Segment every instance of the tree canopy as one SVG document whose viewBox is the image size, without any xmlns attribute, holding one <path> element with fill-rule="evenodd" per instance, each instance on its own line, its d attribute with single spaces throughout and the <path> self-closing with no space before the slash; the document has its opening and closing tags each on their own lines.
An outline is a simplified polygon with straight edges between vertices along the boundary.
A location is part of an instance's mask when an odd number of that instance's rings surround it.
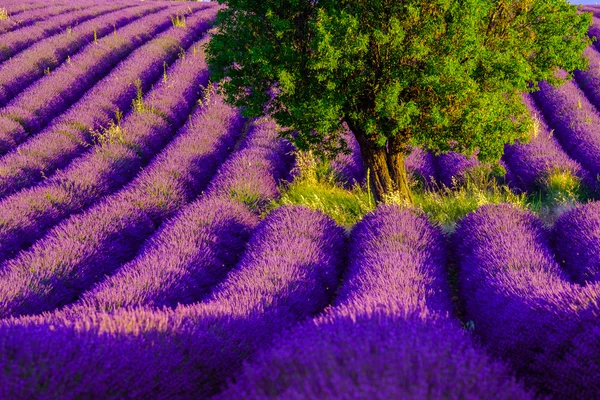
<svg viewBox="0 0 600 400">
<path fill-rule="evenodd" d="M 560 68 L 570 72 L 588 67 L 582 51 L 591 43 L 586 33 L 591 22 L 591 14 L 580 13 L 567 0 L 220 0 L 226 6 L 218 13 L 216 30 L 207 50 L 209 64 L 216 80 L 226 79 L 222 87 L 230 104 L 244 107 L 245 116 L 272 115 L 299 149 L 331 155 L 343 150 L 342 124 L 346 123 L 358 140 L 378 201 L 386 192 L 397 191 L 410 199 L 402 157 L 413 144 L 436 152 L 457 151 L 470 154 L 477 150 L 481 161 L 499 160 L 506 144 L 516 140 L 527 141 L 532 123 L 520 98 L 521 92 L 535 90 L 537 81 L 546 80 L 554 84 L 560 83 L 557 73 Z"/>
</svg>

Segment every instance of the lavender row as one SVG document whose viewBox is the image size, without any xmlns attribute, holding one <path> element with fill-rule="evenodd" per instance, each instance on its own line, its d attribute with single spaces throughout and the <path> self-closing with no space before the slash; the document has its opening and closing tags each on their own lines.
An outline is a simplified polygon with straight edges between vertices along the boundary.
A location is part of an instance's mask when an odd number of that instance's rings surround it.
<svg viewBox="0 0 600 400">
<path fill-rule="evenodd" d="M 405 166 L 408 172 L 409 172 L 423 183 L 425 187 L 431 188 L 437 185 L 437 173 L 435 165 L 435 158 L 431 152 L 422 149 L 418 147 L 413 147 L 410 152 L 410 153 L 405 159 Z"/>
<path fill-rule="evenodd" d="M 0 65 L 0 83 L 2 87 L 0 94 L 0 105 L 4 106 L 21 91 L 33 82 L 56 67 L 87 44 L 93 42 L 95 38 L 114 33 L 115 29 L 157 9 L 156 7 L 148 6 L 139 6 L 131 10 L 118 10 L 89 20 L 78 25 L 69 32 L 54 36 L 39 42 L 30 48 Z M 11 117 L 10 110 L 6 110 L 1 113 L 6 117 Z M 13 119 L 20 121 L 16 115 Z"/>
<path fill-rule="evenodd" d="M 347 188 L 351 188 L 356 185 L 361 185 L 365 183 L 366 177 L 366 172 L 361 157 L 359 144 L 352 132 L 346 130 L 344 133 L 343 138 L 347 145 L 350 152 L 349 154 L 341 154 L 331 161 L 331 167 L 340 182 Z"/>
<path fill-rule="evenodd" d="M 256 230 L 243 258 L 224 283 L 218 286 L 208 302 L 161 311 L 123 309 L 111 314 L 93 312 L 82 314 L 79 319 L 67 320 L 49 316 L 5 320 L 0 328 L 0 363 L 3 373 L 0 395 L 12 397 L 69 397 L 73 395 L 121 398 L 207 398 L 219 390 L 224 381 L 238 373 L 243 361 L 268 344 L 282 331 L 315 314 L 327 304 L 336 288 L 344 244 L 343 230 L 322 214 L 296 206 L 279 208 L 269 215 Z M 40 363 L 46 367 L 33 372 Z M 298 251 L 288 252 L 293 247 Z"/>
<path fill-rule="evenodd" d="M 552 133 L 532 98 L 531 94 L 524 94 L 522 98 L 534 122 L 534 131 L 530 142 L 526 144 L 505 145 L 505 150 L 503 158 L 511 173 L 508 180 L 511 187 L 525 192 L 538 190 L 546 185 L 547 179 L 551 174 L 558 172 L 566 172 L 591 186 L 593 181 L 592 176 L 566 154 Z"/>
<path fill-rule="evenodd" d="M 456 251 L 459 262 L 459 289 L 465 306 L 466 316 L 474 324 L 475 332 L 495 357 L 503 358 L 512 365 L 517 374 L 542 395 L 550 395 L 555 398 L 595 398 L 600 390 L 600 368 L 594 362 L 596 355 L 589 350 L 598 350 L 598 344 L 590 341 L 597 333 L 597 324 L 599 288 L 593 285 L 582 287 L 568 283 L 566 274 L 556 262 L 550 249 L 548 235 L 539 219 L 530 213 L 508 205 L 484 206 L 461 221 L 456 233 Z"/>
<path fill-rule="evenodd" d="M 412 211 L 390 206 L 381 206 L 355 226 L 351 235 L 348 271 L 333 307 L 322 316 L 295 329 L 272 348 L 261 353 L 255 362 L 246 365 L 234 384 L 217 398 L 311 398 L 394 398 L 411 399 L 434 398 L 531 398 L 500 365 L 490 362 L 482 351 L 474 349 L 468 337 L 457 327 L 458 323 L 445 319 L 453 310 L 446 274 L 446 245 L 441 231 L 431 226 L 425 217 L 414 215 Z"/>
<path fill-rule="evenodd" d="M 19 147 L 18 151 L 10 153 L 0 159 L 0 199 L 23 188 L 32 186 L 58 169 L 66 167 L 72 160 L 87 150 L 94 142 L 94 133 L 114 122 L 116 112 L 127 111 L 140 90 L 144 91 L 163 74 L 163 63 L 174 58 L 182 47 L 187 47 L 191 41 L 205 29 L 214 16 L 214 11 L 209 10 L 189 19 L 187 29 L 173 27 L 147 44 L 139 48 L 123 61 L 105 78 L 96 85 L 79 101 L 64 114 L 59 117 L 46 129 Z M 180 113 L 177 105 L 169 103 L 170 107 L 166 115 L 171 115 L 170 122 L 180 125 L 181 121 L 173 119 L 173 113 L 186 114 Z M 13 124 L 12 129 L 19 133 L 5 132 L 6 136 L 17 137 L 25 134 L 23 128 Z M 193 57 L 197 57 L 198 46 L 193 46 Z M 165 90 L 163 95 L 167 100 L 170 96 L 170 91 Z M 172 90 L 195 90 L 180 87 Z M 185 82 L 178 79 L 179 84 Z"/>
<path fill-rule="evenodd" d="M 4 62 L 12 58 L 17 58 L 22 62 L 27 61 L 34 64 L 34 58 L 27 60 L 27 56 L 31 57 L 38 50 L 45 48 L 38 43 L 49 43 L 76 30 L 78 24 L 104 14 L 126 8 L 126 6 L 120 3 L 106 5 L 99 5 L 72 13 L 68 13 L 51 18 L 48 20 L 32 26 L 8 32 L 0 36 L 0 63 Z M 6 74 L 6 62 L 0 65 L 0 70 L 3 83 L 7 81 Z M 9 64 L 13 67 L 20 65 L 13 61 Z M 4 99 L 6 94 L 0 91 L 1 99 Z M 17 54 L 26 48 L 25 53 Z M 53 64 L 43 66 L 42 71 L 47 67 Z M 5 103 L 5 99 L 0 103 L 1 104 Z"/>
<path fill-rule="evenodd" d="M 4 0 L 3 3 L 2 8 L 6 9 L 9 15 L 9 17 L 18 15 L 24 12 L 31 10 L 39 9 L 49 6 L 44 2 L 25 2 L 18 0 Z"/>
<path fill-rule="evenodd" d="M 236 263 L 257 221 L 247 209 L 247 205 L 264 204 L 278 196 L 277 185 L 290 166 L 286 159 L 287 148 L 278 137 L 274 122 L 254 123 L 238 151 L 219 169 L 204 197 L 185 207 L 179 215 L 168 223 L 144 245 L 138 257 L 118 270 L 116 274 L 83 295 L 80 303 L 84 307 L 75 307 L 73 314 L 91 309 L 112 310 L 121 307 L 140 305 L 158 307 L 192 303 L 205 297 Z M 198 118 L 193 121 L 192 126 L 210 126 L 213 132 L 224 132 L 223 122 Z M 190 146 L 196 139 L 190 138 Z"/>
<path fill-rule="evenodd" d="M 545 82 L 539 82 L 540 90 L 532 94 L 550 127 L 567 154 L 579 163 L 595 177 L 600 173 L 600 137 L 596 134 L 600 126 L 600 114 L 574 82 L 570 81 L 563 86 L 554 88 Z"/>
<path fill-rule="evenodd" d="M 20 29 L 33 24 L 36 22 L 69 12 L 73 12 L 93 5 L 95 3 L 82 1 L 82 3 L 65 5 L 63 4 L 50 6 L 45 8 L 29 10 L 19 14 L 17 18 L 13 16 L 4 20 L 0 20 L 0 35 L 15 29 Z"/>
<path fill-rule="evenodd" d="M 41 313 L 72 302 L 82 293 L 104 276 L 113 272 L 119 267 L 133 258 L 141 245 L 163 222 L 191 200 L 206 186 L 217 167 L 224 159 L 230 150 L 232 132 L 215 132 L 209 129 L 206 144 L 190 147 L 187 140 L 177 140 L 162 153 L 127 187 L 81 214 L 75 215 L 58 226 L 30 249 L 4 265 L 4 269 L 0 274 L 0 279 L 5 285 L 0 290 L 0 314 L 4 316 Z M 158 151 L 170 136 L 169 127 L 154 114 L 144 113 L 135 119 L 135 125 L 131 125 L 131 136 L 123 139 L 130 145 L 119 144 L 109 145 L 107 149 L 116 148 L 131 150 L 133 144 L 141 157 L 134 153 L 127 156 L 146 159 Z M 227 111 L 219 110 L 225 106 L 218 102 L 209 111 L 224 119 L 228 119 Z M 155 124 L 150 131 L 139 123 L 148 121 Z M 137 144 L 133 143 L 134 135 L 138 135 Z M 32 265 L 38 266 L 34 271 L 30 270 Z M 131 171 L 122 171 L 118 177 Z"/>
<path fill-rule="evenodd" d="M 552 235 L 553 246 L 556 258 L 567 272 L 573 281 L 580 284 L 600 282 L 600 202 L 593 202 L 584 205 L 580 205 L 574 209 L 562 215 L 554 224 Z"/>
<path fill-rule="evenodd" d="M 171 10 L 167 10 L 156 14 L 152 15 L 127 25 L 117 34 L 110 35 L 87 46 L 68 61 L 50 74 L 38 80 L 32 85 L 18 94 L 1 112 L 5 117 L 19 122 L 23 127 L 22 134 L 16 137 L 0 134 L 0 154 L 5 153 L 30 135 L 38 132 L 52 119 L 61 113 L 80 97 L 101 78 L 107 74 L 114 66 L 136 48 L 170 25 Z M 119 12 L 119 18 L 108 23 L 116 29 L 139 18 L 139 15 L 156 11 L 156 9 L 150 8 L 144 10 L 132 9 Z"/>
<path fill-rule="evenodd" d="M 279 186 L 282 180 L 288 180 L 294 159 L 292 154 L 293 148 L 289 142 L 279 139 L 277 128 L 274 121 L 269 120 L 255 122 L 251 132 L 234 155 L 230 158 L 211 182 L 206 193 L 206 197 L 228 198 L 244 204 L 251 210 L 258 214 L 264 213 L 269 202 L 279 196 Z"/>
<path fill-rule="evenodd" d="M 51 227 L 73 213 L 82 211 L 103 197 L 115 191 L 132 179 L 135 175 L 171 138 L 177 126 L 170 125 L 168 121 L 151 111 L 143 109 L 128 116 L 118 126 L 114 126 L 102 134 L 99 145 L 65 169 L 40 185 L 5 198 L 0 204 L 0 259 L 4 261 L 18 251 L 27 247 L 40 237 Z M 202 52 L 178 61 L 170 70 L 170 78 L 156 86 L 152 92 L 165 92 L 169 94 L 170 104 L 164 104 L 167 109 L 175 108 L 184 115 L 190 112 L 196 101 L 199 87 L 208 81 L 208 73 Z M 171 38 L 166 42 L 172 50 L 178 49 L 178 42 Z M 166 50 L 160 42 L 153 50 L 161 52 Z"/>
</svg>

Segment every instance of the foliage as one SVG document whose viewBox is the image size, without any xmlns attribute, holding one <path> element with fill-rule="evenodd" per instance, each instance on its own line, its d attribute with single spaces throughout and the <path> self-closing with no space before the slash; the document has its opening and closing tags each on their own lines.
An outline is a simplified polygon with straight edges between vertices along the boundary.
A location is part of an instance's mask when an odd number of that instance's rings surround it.
<svg viewBox="0 0 600 400">
<path fill-rule="evenodd" d="M 587 66 L 581 54 L 590 41 L 586 35 L 592 16 L 577 13 L 576 7 L 563 0 L 461 0 L 409 1 L 369 0 L 354 1 L 270 0 L 220 0 L 229 7 L 221 10 L 217 18 L 218 30 L 208 47 L 209 63 L 216 79 L 229 78 L 223 86 L 229 101 L 238 106 L 244 106 L 247 117 L 271 113 L 280 125 L 290 127 L 288 132 L 300 150 L 312 149 L 321 154 L 338 152 L 344 145 L 340 141 L 340 122 L 346 121 L 357 137 L 380 146 L 396 141 L 391 152 L 402 152 L 408 143 L 418 144 L 435 151 L 457 151 L 470 153 L 477 149 L 481 160 L 500 159 L 504 143 L 526 139 L 531 123 L 518 94 L 531 89 L 528 83 L 544 80 L 557 84 L 562 80 L 554 75 L 559 67 L 569 71 Z"/>
</svg>

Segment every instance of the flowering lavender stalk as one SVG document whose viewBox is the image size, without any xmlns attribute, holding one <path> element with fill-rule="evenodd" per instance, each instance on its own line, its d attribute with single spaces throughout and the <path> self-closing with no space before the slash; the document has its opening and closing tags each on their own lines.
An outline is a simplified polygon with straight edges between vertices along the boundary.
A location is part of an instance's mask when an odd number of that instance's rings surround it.
<svg viewBox="0 0 600 400">
<path fill-rule="evenodd" d="M 590 173 L 585 170 L 575 161 L 568 156 L 554 137 L 530 94 L 524 94 L 522 98 L 534 121 L 535 130 L 529 143 L 523 144 L 505 145 L 505 150 L 502 160 L 506 163 L 512 174 L 507 176 L 510 186 L 518 190 L 527 192 L 538 190 L 543 187 L 548 176 L 557 171 L 569 173 L 591 186 L 593 179 Z"/>
<path fill-rule="evenodd" d="M 600 278 L 600 202 L 592 202 L 585 205 L 581 205 L 559 217 L 553 228 L 552 239 L 557 260 L 566 270 L 573 281 L 581 284 L 598 282 Z"/>
<path fill-rule="evenodd" d="M 434 162 L 436 162 L 433 155 L 430 151 L 425 151 L 418 147 L 414 147 L 405 159 L 405 168 L 418 179 L 422 181 L 426 188 L 430 188 L 437 185 L 437 174 Z"/>
<path fill-rule="evenodd" d="M 540 394 L 550 395 L 554 398 L 594 398 L 600 391 L 600 368 L 589 368 L 593 359 L 574 359 L 572 351 L 590 338 L 589 334 L 597 327 L 599 288 L 594 286 L 582 287 L 568 283 L 564 272 L 556 262 L 549 246 L 548 236 L 540 220 L 529 212 L 505 204 L 484 206 L 461 221 L 456 232 L 456 250 L 460 269 L 459 284 L 461 296 L 465 305 L 466 317 L 474 323 L 474 330 L 494 356 L 505 359 L 528 384 L 537 388 Z"/>
<path fill-rule="evenodd" d="M 362 220 L 352 231 L 347 276 L 333 307 L 323 315 L 294 329 L 271 348 L 262 352 L 252 364 L 247 364 L 235 384 L 217 398 L 283 398 L 287 399 L 368 398 L 386 399 L 391 398 L 413 399 L 434 398 L 530 398 L 528 394 L 511 379 L 501 365 L 489 361 L 483 352 L 474 348 L 467 335 L 460 331 L 457 323 L 446 318 L 453 310 L 446 274 L 446 245 L 441 231 L 431 226 L 426 218 L 394 206 L 382 206 Z"/>
<path fill-rule="evenodd" d="M 554 88 L 545 82 L 539 82 L 540 90 L 532 94 L 550 127 L 554 130 L 554 134 L 568 155 L 577 161 L 595 177 L 600 173 L 600 138 L 596 133 L 600 127 L 600 114 L 574 82 L 569 82 L 558 88 Z"/>
<path fill-rule="evenodd" d="M 163 64 L 165 59 L 171 59 L 197 35 L 196 29 L 201 29 L 205 24 L 198 15 L 198 20 L 191 18 L 186 29 L 172 28 L 138 49 L 122 62 L 105 78 L 96 85 L 78 102 L 43 131 L 19 147 L 19 151 L 10 153 L 0 159 L 0 198 L 26 187 L 32 186 L 59 168 L 65 168 L 70 161 L 84 152 L 94 143 L 93 133 L 116 122 L 114 110 L 127 111 L 131 106 L 132 102 L 138 95 L 138 91 L 146 90 L 158 77 L 163 76 Z M 204 52 L 196 51 L 202 42 L 191 47 L 192 53 L 185 56 L 204 66 Z M 171 90 L 163 91 L 163 95 L 167 100 L 173 90 L 196 90 L 190 87 L 186 89 L 181 86 L 185 81 L 171 79 L 170 83 L 179 82 L 179 86 Z M 163 112 L 164 116 L 177 114 L 182 115 L 177 104 L 171 104 L 168 112 Z M 10 130 L 5 128 L 6 136 L 15 136 L 11 132 L 19 129 L 18 125 Z M 170 122 L 179 125 L 182 121 L 171 119 Z M 215 12 L 207 11 L 208 21 Z M 150 103 L 156 102 L 153 98 L 149 98 Z M 156 105 L 150 105 L 158 110 Z M 0 127 L 3 121 L 0 117 Z"/>
<path fill-rule="evenodd" d="M 331 167 L 334 173 L 346 188 L 351 188 L 356 185 L 361 185 L 365 183 L 366 175 L 360 152 L 360 148 L 358 142 L 354 136 L 353 133 L 348 130 L 344 132 L 343 138 L 346 142 L 350 151 L 350 154 L 341 154 L 331 161 Z"/>
<path fill-rule="evenodd" d="M 60 114 L 69 106 L 78 99 L 113 67 L 137 47 L 170 25 L 170 9 L 135 22 L 121 30 L 119 35 L 109 35 L 87 46 L 80 52 L 74 55 L 69 62 L 64 64 L 50 74 L 38 80 L 33 84 L 21 92 L 0 111 L 4 116 L 17 121 L 24 126 L 27 136 L 36 133 L 44 127 L 51 119 Z M 106 24 L 116 29 L 141 17 L 139 15 L 158 11 L 153 6 L 142 9 L 137 8 L 121 11 L 117 18 Z M 4 143 L 14 142 L 13 146 L 23 141 L 24 137 L 13 138 L 2 135 Z M 11 148 L 2 148 L 0 153 L 4 153 Z"/>
<path fill-rule="evenodd" d="M 0 20 L 0 35 L 15 29 L 20 29 L 33 24 L 38 21 L 48 19 L 52 17 L 60 15 L 64 13 L 77 11 L 94 5 L 94 3 L 90 1 L 83 1 L 79 3 L 74 3 L 67 5 L 60 4 L 38 9 L 28 10 L 20 14 L 16 17 L 10 17 L 5 20 Z"/>
<path fill-rule="evenodd" d="M 171 138 L 177 126 L 172 126 L 163 118 L 147 110 L 141 112 L 134 112 L 124 119 L 119 126 L 105 132 L 99 138 L 99 143 L 95 151 L 88 153 L 67 168 L 46 181 L 42 184 L 9 197 L 0 202 L 0 260 L 4 261 L 18 251 L 27 247 L 43 235 L 45 231 L 72 213 L 81 211 L 93 204 L 101 198 L 113 192 L 132 179 L 142 166 L 161 150 Z M 151 93 L 159 91 L 168 93 L 174 109 L 176 104 L 179 112 L 191 111 L 199 94 L 190 88 L 198 89 L 207 83 L 208 77 L 206 65 L 202 54 L 196 54 L 180 60 L 168 71 L 170 78 L 156 86 Z M 154 50 L 164 55 L 165 48 L 159 45 Z M 177 92 L 172 91 L 173 87 L 178 88 Z"/>
<path fill-rule="evenodd" d="M 72 395 L 123 398 L 137 397 L 148 398 L 207 398 L 219 390 L 222 384 L 238 372 L 243 361 L 268 344 L 281 332 L 320 311 L 328 302 L 336 289 L 344 246 L 344 231 L 325 215 L 298 206 L 280 208 L 271 213 L 255 232 L 240 263 L 216 289 L 208 302 L 161 311 L 121 309 L 112 314 L 90 312 L 72 320 L 44 316 L 5 320 L 0 327 L 0 366 L 3 372 L 3 383 L 0 387 L 0 396 L 68 397 Z M 44 369 L 36 369 L 33 365 L 44 365 Z"/>
<path fill-rule="evenodd" d="M 451 188 L 464 181 L 466 175 L 471 168 L 481 165 L 475 155 L 469 156 L 455 152 L 446 152 L 435 157 L 435 162 L 437 166 L 438 175 L 439 182 L 446 187 Z"/>
</svg>

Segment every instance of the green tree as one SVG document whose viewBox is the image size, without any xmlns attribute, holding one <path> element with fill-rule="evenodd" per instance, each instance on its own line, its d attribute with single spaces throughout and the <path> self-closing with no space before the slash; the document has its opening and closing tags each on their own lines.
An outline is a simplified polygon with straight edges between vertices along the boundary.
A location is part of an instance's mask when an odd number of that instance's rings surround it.
<svg viewBox="0 0 600 400">
<path fill-rule="evenodd" d="M 588 67 L 582 51 L 591 43 L 586 34 L 591 21 L 591 14 L 580 12 L 566 0 L 220 0 L 226 6 L 218 13 L 216 30 L 207 48 L 208 62 L 216 80 L 225 79 L 223 89 L 229 103 L 245 107 L 245 116 L 272 115 L 298 148 L 330 156 L 347 149 L 340 135 L 344 122 L 357 138 L 377 201 L 394 192 L 412 202 L 403 158 L 412 145 L 422 146 L 437 153 L 452 150 L 470 154 L 478 149 L 478 157 L 484 161 L 499 160 L 505 144 L 517 140 L 526 141 L 532 123 L 520 99 L 520 92 L 535 90 L 535 83 L 544 80 L 557 85 L 562 81 L 555 75 L 560 68 L 570 72 Z"/>
</svg>

